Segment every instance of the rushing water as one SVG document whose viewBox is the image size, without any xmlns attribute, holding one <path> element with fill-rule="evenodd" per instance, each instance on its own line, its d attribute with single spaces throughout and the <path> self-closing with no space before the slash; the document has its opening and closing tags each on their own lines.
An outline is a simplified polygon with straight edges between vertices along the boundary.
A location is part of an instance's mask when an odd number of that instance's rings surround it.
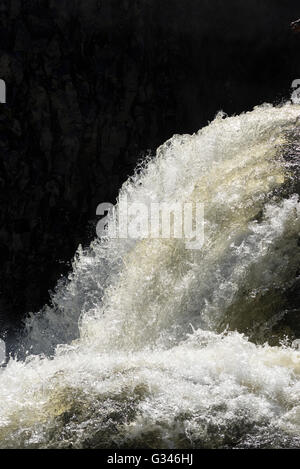
<svg viewBox="0 0 300 469">
<path fill-rule="evenodd" d="M 94 241 L 87 250 L 78 249 L 69 279 L 59 284 L 52 298 L 52 304 L 27 320 L 25 336 L 21 339 L 19 359 L 11 359 L 0 375 L 0 447 L 62 448 L 67 447 L 148 447 L 159 448 L 210 447 L 300 447 L 300 387 L 299 314 L 300 206 L 298 195 L 300 140 L 298 127 L 299 105 L 287 104 L 279 107 L 264 105 L 242 115 L 230 118 L 221 114 L 209 125 L 194 135 L 176 135 L 158 149 L 155 158 L 148 160 L 121 189 L 119 196 L 144 203 L 198 200 L 205 204 L 205 242 L 201 250 L 188 250 L 181 239 L 118 240 L 109 238 Z"/>
</svg>

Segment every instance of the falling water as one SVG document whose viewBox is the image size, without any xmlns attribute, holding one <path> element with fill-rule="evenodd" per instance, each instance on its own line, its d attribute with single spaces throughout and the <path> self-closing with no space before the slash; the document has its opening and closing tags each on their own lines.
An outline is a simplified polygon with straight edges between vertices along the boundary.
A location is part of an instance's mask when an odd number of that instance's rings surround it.
<svg viewBox="0 0 300 469">
<path fill-rule="evenodd" d="M 10 360 L 0 373 L 0 447 L 24 448 L 147 447 L 153 448 L 300 447 L 300 406 L 299 295 L 300 225 L 299 178 L 300 134 L 298 127 L 299 105 L 286 104 L 278 107 L 264 105 L 239 116 L 227 117 L 220 112 L 214 121 L 194 135 L 175 135 L 158 149 L 155 157 L 148 159 L 122 187 L 119 198 L 142 203 L 201 201 L 205 211 L 205 240 L 201 250 L 187 250 L 183 239 L 115 239 L 110 236 L 110 224 L 105 238 L 96 240 L 86 249 L 78 248 L 69 278 L 59 283 L 52 297 L 52 304 L 28 319 L 19 346 L 19 356 Z"/>
</svg>

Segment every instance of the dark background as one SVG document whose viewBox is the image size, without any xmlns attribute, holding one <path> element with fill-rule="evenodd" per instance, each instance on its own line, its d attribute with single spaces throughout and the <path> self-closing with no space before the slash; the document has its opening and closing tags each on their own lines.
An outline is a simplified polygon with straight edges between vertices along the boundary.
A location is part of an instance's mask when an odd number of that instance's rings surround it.
<svg viewBox="0 0 300 469">
<path fill-rule="evenodd" d="M 244 112 L 263 102 L 278 102 L 289 97 L 292 79 L 300 78 L 299 50 L 300 37 L 291 32 L 288 24 L 300 16 L 300 1 L 286 0 L 9 0 L 0 0 L 0 77 L 7 83 L 7 103 L 0 106 L 0 330 L 18 327 L 26 312 L 38 310 L 49 298 L 48 289 L 53 289 L 58 278 L 68 272 L 71 260 L 79 243 L 85 244 L 96 235 L 93 226 L 97 204 L 106 201 L 114 202 L 121 185 L 133 171 L 137 160 L 149 149 L 153 150 L 175 133 L 193 133 L 213 118 L 220 108 L 229 114 Z"/>
</svg>

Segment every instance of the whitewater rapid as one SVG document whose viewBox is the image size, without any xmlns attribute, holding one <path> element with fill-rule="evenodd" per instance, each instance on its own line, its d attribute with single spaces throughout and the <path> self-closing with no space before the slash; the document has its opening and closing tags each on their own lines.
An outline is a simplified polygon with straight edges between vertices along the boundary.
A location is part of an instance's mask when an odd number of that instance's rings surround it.
<svg viewBox="0 0 300 469">
<path fill-rule="evenodd" d="M 300 212 L 298 174 L 300 150 L 299 105 L 286 104 L 279 106 L 264 105 L 240 116 L 228 117 L 220 112 L 214 121 L 194 135 L 175 135 L 157 150 L 155 157 L 146 160 L 123 186 L 119 195 L 119 202 L 126 196 L 129 202 L 200 202 L 204 204 L 204 246 L 198 250 L 187 250 L 183 239 L 112 239 L 110 223 L 105 239 L 95 239 L 87 249 L 78 248 L 69 278 L 61 281 L 52 297 L 52 304 L 27 319 L 24 333 L 19 345 L 19 358 L 11 358 L 6 367 L 0 371 L 0 447 L 67 448 L 96 447 L 209 448 L 232 447 L 300 447 L 300 352 L 297 343 L 299 314 L 295 300 L 299 284 L 300 236 Z"/>
</svg>

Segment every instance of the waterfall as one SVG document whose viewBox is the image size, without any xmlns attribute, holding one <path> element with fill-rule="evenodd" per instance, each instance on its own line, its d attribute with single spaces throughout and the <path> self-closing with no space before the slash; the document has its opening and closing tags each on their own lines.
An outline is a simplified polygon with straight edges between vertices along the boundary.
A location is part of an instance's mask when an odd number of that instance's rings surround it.
<svg viewBox="0 0 300 469">
<path fill-rule="evenodd" d="M 193 135 L 175 135 L 158 149 L 155 156 L 146 160 L 120 190 L 119 199 L 141 204 L 200 202 L 204 207 L 204 242 L 200 249 L 187 249 L 185 239 L 119 238 L 112 236 L 112 216 L 109 221 L 106 236 L 95 239 L 87 249 L 78 248 L 69 277 L 59 282 L 49 305 L 28 318 L 19 346 L 19 357 L 12 358 L 0 372 L 0 447 L 57 448 L 149 447 L 153 448 L 300 447 L 300 389 L 299 312 L 295 299 L 299 290 L 300 230 L 299 175 L 300 133 L 298 129 L 299 105 L 288 103 L 280 106 L 262 105 L 249 112 L 231 118 L 220 112 L 209 125 Z"/>
</svg>

